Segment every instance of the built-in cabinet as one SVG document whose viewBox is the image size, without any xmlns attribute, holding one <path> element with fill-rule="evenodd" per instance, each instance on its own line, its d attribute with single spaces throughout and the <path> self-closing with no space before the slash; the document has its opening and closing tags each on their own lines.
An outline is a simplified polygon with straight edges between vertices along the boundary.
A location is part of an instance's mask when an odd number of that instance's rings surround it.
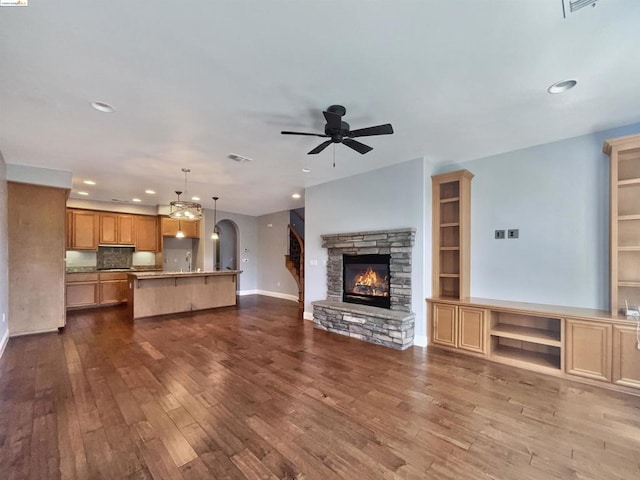
<svg viewBox="0 0 640 480">
<path fill-rule="evenodd" d="M 70 238 L 70 249 L 75 250 L 97 250 L 99 239 L 99 213 L 85 210 L 71 210 L 69 215 L 66 218 L 72 222 L 67 227 Z"/>
<path fill-rule="evenodd" d="M 640 348 L 636 321 L 620 315 L 612 315 L 606 311 L 471 298 L 458 301 L 440 298 L 428 300 L 430 345 L 471 354 L 482 354 L 492 361 L 549 374 L 615 387 L 640 389 Z"/>
<path fill-rule="evenodd" d="M 97 251 L 98 244 L 111 245 L 133 245 L 137 251 L 157 252 L 160 248 L 158 225 L 158 217 L 154 216 L 122 214 L 111 212 L 103 212 L 88 210 L 68 209 L 66 217 L 67 221 L 67 250 L 84 250 Z"/>
<path fill-rule="evenodd" d="M 199 230 L 199 221 L 194 221 L 182 220 L 166 217 L 161 217 L 161 226 L 162 236 L 175 237 L 179 230 L 184 233 L 184 238 L 194 238 L 198 239 L 200 237 Z"/>
<path fill-rule="evenodd" d="M 114 213 L 99 213 L 99 244 L 106 244 L 129 245 L 134 245 L 136 240 L 135 229 L 135 217 L 132 215 L 126 215 Z"/>
<path fill-rule="evenodd" d="M 432 343 L 454 349 L 464 350 L 484 355 L 486 351 L 485 311 L 477 308 L 448 304 L 432 303 Z"/>
<path fill-rule="evenodd" d="M 604 152 L 610 156 L 610 252 L 611 312 L 614 316 L 623 309 L 626 301 L 631 306 L 636 307 L 640 305 L 640 134 L 608 140 L 604 144 Z"/>
<path fill-rule="evenodd" d="M 464 298 L 469 296 L 470 274 L 470 210 L 472 173 L 466 170 L 461 170 L 439 175 L 432 176 L 432 246 L 433 250 L 432 259 L 432 289 L 434 297 Z"/>
<path fill-rule="evenodd" d="M 67 273 L 66 278 L 66 308 L 82 308 L 113 305 L 123 303 L 127 301 L 128 291 L 127 274 L 122 272 L 90 272 L 88 273 Z"/>
</svg>

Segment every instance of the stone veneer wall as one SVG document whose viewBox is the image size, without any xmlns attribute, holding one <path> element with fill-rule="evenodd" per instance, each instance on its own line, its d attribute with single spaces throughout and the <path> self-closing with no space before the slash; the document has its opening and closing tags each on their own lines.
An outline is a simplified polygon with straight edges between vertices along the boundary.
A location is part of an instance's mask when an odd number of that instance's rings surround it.
<svg viewBox="0 0 640 480">
<path fill-rule="evenodd" d="M 398 229 L 385 231 L 375 231 L 322 235 L 323 247 L 328 248 L 327 279 L 327 300 L 323 301 L 313 302 L 314 327 L 396 349 L 405 349 L 413 345 L 415 318 L 415 314 L 411 313 L 411 256 L 415 238 L 415 229 Z M 367 306 L 342 302 L 343 254 L 359 255 L 368 254 L 390 254 L 390 295 L 391 309 Z"/>
<path fill-rule="evenodd" d="M 376 231 L 322 235 L 323 242 L 322 246 L 328 249 L 327 278 L 327 300 L 341 302 L 343 292 L 342 281 L 343 271 L 342 254 L 362 255 L 367 254 L 390 254 L 390 292 L 391 310 L 411 312 L 411 254 L 415 239 L 415 229 L 396 229 L 398 230 Z"/>
</svg>

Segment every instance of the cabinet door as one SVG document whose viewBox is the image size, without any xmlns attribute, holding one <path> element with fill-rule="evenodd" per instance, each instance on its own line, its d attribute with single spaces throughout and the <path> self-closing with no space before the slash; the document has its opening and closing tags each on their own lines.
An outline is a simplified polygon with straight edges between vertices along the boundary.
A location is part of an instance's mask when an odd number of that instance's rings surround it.
<svg viewBox="0 0 640 480">
<path fill-rule="evenodd" d="M 136 219 L 136 251 L 147 251 L 154 252 L 158 251 L 158 238 L 157 217 L 149 216 L 138 216 Z"/>
<path fill-rule="evenodd" d="M 181 227 L 184 233 L 186 238 L 199 238 L 199 221 L 183 221 L 179 223 L 181 223 Z"/>
<path fill-rule="evenodd" d="M 468 307 L 459 306 L 458 311 L 459 323 L 458 348 L 479 353 L 485 353 L 485 314 L 484 310 Z"/>
<path fill-rule="evenodd" d="M 66 226 L 65 231 L 66 239 L 65 246 L 66 250 L 72 249 L 73 242 L 72 238 L 73 228 L 73 215 L 72 211 L 68 210 L 66 212 Z"/>
<path fill-rule="evenodd" d="M 441 304 L 433 304 L 432 313 L 432 321 L 433 325 L 432 336 L 432 340 L 434 344 L 452 347 L 457 347 L 457 308 L 455 305 Z"/>
<path fill-rule="evenodd" d="M 121 302 L 122 295 L 121 294 L 121 290 L 122 280 L 111 280 L 107 281 L 100 281 L 100 305 L 113 304 L 117 304 Z"/>
<path fill-rule="evenodd" d="M 640 388 L 640 351 L 638 348 L 638 340 L 636 327 L 616 326 L 613 327 L 613 382 L 617 384 L 636 388 Z"/>
<path fill-rule="evenodd" d="M 135 245 L 135 217 L 131 215 L 117 215 L 117 238 L 118 244 L 127 245 Z"/>
<path fill-rule="evenodd" d="M 126 303 L 128 300 L 128 280 L 120 280 L 120 303 Z"/>
<path fill-rule="evenodd" d="M 118 223 L 116 214 L 112 214 L 101 213 L 99 216 L 99 243 L 104 244 L 116 244 L 118 241 L 117 231 L 117 227 Z"/>
<path fill-rule="evenodd" d="M 161 220 L 161 224 L 162 236 L 175 236 L 178 231 L 179 227 L 179 221 L 171 218 L 163 217 Z"/>
<path fill-rule="evenodd" d="M 98 283 L 97 282 L 79 283 L 71 283 L 66 285 L 66 306 L 69 307 L 90 306 L 94 306 L 98 304 Z"/>
<path fill-rule="evenodd" d="M 72 249 L 77 250 L 97 250 L 98 242 L 98 216 L 95 212 L 83 211 L 72 211 Z"/>
<path fill-rule="evenodd" d="M 568 319 L 566 325 L 566 372 L 575 375 L 598 380 L 611 381 L 611 371 L 612 325 L 593 322 L 586 322 Z"/>
</svg>

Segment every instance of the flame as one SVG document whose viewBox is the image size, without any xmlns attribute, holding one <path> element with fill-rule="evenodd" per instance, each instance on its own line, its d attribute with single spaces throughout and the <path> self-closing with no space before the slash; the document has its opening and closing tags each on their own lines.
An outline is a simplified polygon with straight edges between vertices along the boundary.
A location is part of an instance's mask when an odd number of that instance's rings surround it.
<svg viewBox="0 0 640 480">
<path fill-rule="evenodd" d="M 355 276 L 355 285 L 354 292 L 365 290 L 367 294 L 378 296 L 388 296 L 387 287 L 387 276 L 382 277 L 377 274 L 373 269 L 369 267 L 363 272 Z"/>
</svg>

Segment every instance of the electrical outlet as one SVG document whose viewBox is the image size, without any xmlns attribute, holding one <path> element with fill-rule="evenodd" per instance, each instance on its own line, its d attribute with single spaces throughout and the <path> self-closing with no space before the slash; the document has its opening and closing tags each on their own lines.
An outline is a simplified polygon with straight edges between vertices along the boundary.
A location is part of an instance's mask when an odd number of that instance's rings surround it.
<svg viewBox="0 0 640 480">
<path fill-rule="evenodd" d="M 509 239 L 518 239 L 519 237 L 519 229 L 509 229 L 507 234 Z"/>
<path fill-rule="evenodd" d="M 505 230 L 495 230 L 495 234 L 494 238 L 497 239 L 505 239 Z"/>
</svg>

